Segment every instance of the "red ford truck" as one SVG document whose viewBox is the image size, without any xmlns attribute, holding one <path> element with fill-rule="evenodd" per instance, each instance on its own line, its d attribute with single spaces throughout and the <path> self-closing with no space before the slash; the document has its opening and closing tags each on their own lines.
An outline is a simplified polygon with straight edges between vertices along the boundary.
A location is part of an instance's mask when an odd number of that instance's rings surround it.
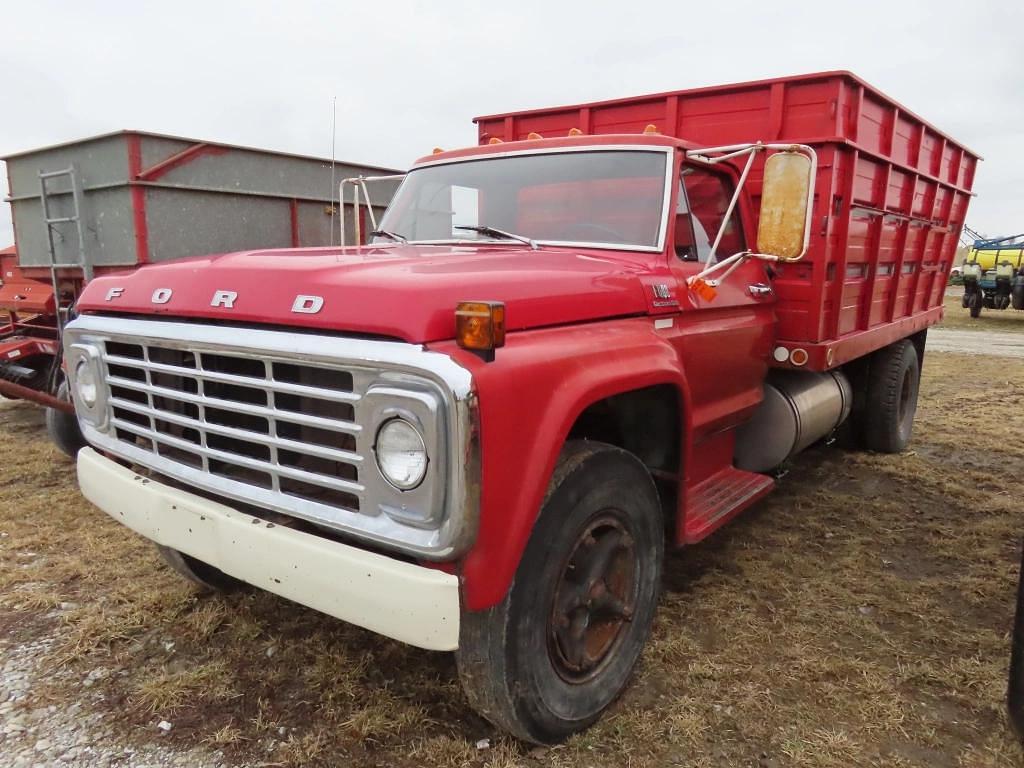
<svg viewBox="0 0 1024 768">
<path fill-rule="evenodd" d="M 841 431 L 854 447 L 897 453 L 910 439 L 927 327 L 941 320 L 943 291 L 971 191 L 978 156 L 848 72 L 833 72 L 478 118 L 479 146 L 429 155 L 413 165 L 366 246 L 251 251 L 144 267 L 130 275 L 97 277 L 83 292 L 65 336 L 65 367 L 87 446 L 78 455 L 78 476 L 84 496 L 121 523 L 154 541 L 178 572 L 215 588 L 240 580 L 422 649 L 455 651 L 461 680 L 472 706 L 494 723 L 528 742 L 551 743 L 591 725 L 627 684 L 656 611 L 664 548 L 694 545 L 773 489 L 773 470 L 806 446 Z"/>
</svg>

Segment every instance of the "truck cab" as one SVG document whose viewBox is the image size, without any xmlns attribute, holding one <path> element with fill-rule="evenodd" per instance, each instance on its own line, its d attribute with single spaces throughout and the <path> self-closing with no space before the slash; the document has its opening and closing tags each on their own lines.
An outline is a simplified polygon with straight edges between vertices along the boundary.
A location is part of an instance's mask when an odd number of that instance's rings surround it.
<svg viewBox="0 0 1024 768">
<path fill-rule="evenodd" d="M 410 170 L 365 246 L 251 251 L 185 260 L 91 281 L 63 338 L 68 379 L 87 446 L 77 457 L 81 491 L 100 509 L 156 543 L 174 569 L 208 588 L 243 581 L 423 649 L 455 651 L 460 679 L 472 705 L 489 720 L 526 741 L 553 743 L 592 724 L 628 683 L 655 614 L 665 547 L 696 543 L 773 489 L 773 467 L 850 422 L 867 448 L 898 452 L 910 439 L 924 339 L 916 334 L 941 314 L 925 301 L 828 338 L 814 302 L 839 287 L 828 281 L 832 222 L 819 234 L 810 222 L 834 207 L 813 147 L 793 141 L 697 146 L 650 125 L 634 133 L 568 131 L 559 136 L 484 137 L 481 146 L 427 155 Z"/>
</svg>

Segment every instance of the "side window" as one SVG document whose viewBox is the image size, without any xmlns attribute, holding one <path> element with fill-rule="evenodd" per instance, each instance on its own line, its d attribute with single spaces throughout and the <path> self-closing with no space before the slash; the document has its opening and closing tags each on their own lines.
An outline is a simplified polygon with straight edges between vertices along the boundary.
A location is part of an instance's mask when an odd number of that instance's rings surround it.
<svg viewBox="0 0 1024 768">
<path fill-rule="evenodd" d="M 679 233 L 682 226 L 679 220 L 681 216 L 677 209 L 676 240 L 676 251 L 679 258 L 694 259 L 702 263 L 708 260 L 713 242 L 720 229 L 733 194 L 733 186 L 727 177 L 699 168 L 685 167 L 682 173 L 682 184 L 689 213 L 687 217 L 692 225 L 694 257 L 680 253 Z M 718 259 L 746 249 L 745 240 L 738 210 L 734 210 L 728 221 L 717 251 Z"/>
<path fill-rule="evenodd" d="M 689 208 L 685 187 L 680 183 L 677 199 L 677 207 L 674 222 L 674 245 L 676 256 L 680 259 L 686 261 L 696 261 L 698 257 L 695 238 L 694 225 Z"/>
</svg>

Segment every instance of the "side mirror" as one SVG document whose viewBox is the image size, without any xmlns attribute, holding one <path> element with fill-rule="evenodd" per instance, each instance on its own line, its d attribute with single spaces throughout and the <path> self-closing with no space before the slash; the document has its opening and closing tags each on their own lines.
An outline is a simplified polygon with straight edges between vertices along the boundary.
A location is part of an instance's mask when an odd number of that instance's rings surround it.
<svg viewBox="0 0 1024 768">
<path fill-rule="evenodd" d="M 776 256 L 782 260 L 798 259 L 805 253 L 809 233 L 810 201 L 813 190 L 812 161 L 806 154 L 794 151 L 779 151 L 768 157 L 765 163 L 757 239 L 759 252 Z"/>
</svg>

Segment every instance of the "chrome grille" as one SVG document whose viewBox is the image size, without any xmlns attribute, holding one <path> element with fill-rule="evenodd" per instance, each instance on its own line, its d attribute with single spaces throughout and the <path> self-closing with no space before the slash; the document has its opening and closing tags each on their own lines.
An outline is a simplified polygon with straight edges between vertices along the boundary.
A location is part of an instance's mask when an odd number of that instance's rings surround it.
<svg viewBox="0 0 1024 768">
<path fill-rule="evenodd" d="M 431 559 L 446 559 L 466 551 L 475 536 L 479 493 L 479 463 L 475 395 L 470 374 L 447 355 L 403 342 L 349 338 L 332 335 L 86 314 L 67 324 L 63 340 L 69 387 L 77 392 L 79 368 L 88 367 L 103 383 L 93 404 L 75 402 L 84 437 L 92 446 L 128 464 L 151 470 L 181 486 L 223 500 L 288 515 L 380 545 Z M 373 460 L 373 442 L 378 427 L 393 417 L 412 421 L 422 433 L 429 458 L 428 474 L 417 488 L 402 491 L 386 481 Z"/>
<path fill-rule="evenodd" d="M 357 376 L 350 370 L 281 359 L 261 359 L 206 350 L 170 347 L 150 342 L 104 340 L 101 355 L 106 368 L 113 432 L 118 440 L 174 462 L 218 476 L 308 502 L 359 512 L 364 485 L 359 482 L 363 457 L 357 448 L 361 427 L 355 420 L 355 408 L 362 396 L 356 389 Z"/>
</svg>

